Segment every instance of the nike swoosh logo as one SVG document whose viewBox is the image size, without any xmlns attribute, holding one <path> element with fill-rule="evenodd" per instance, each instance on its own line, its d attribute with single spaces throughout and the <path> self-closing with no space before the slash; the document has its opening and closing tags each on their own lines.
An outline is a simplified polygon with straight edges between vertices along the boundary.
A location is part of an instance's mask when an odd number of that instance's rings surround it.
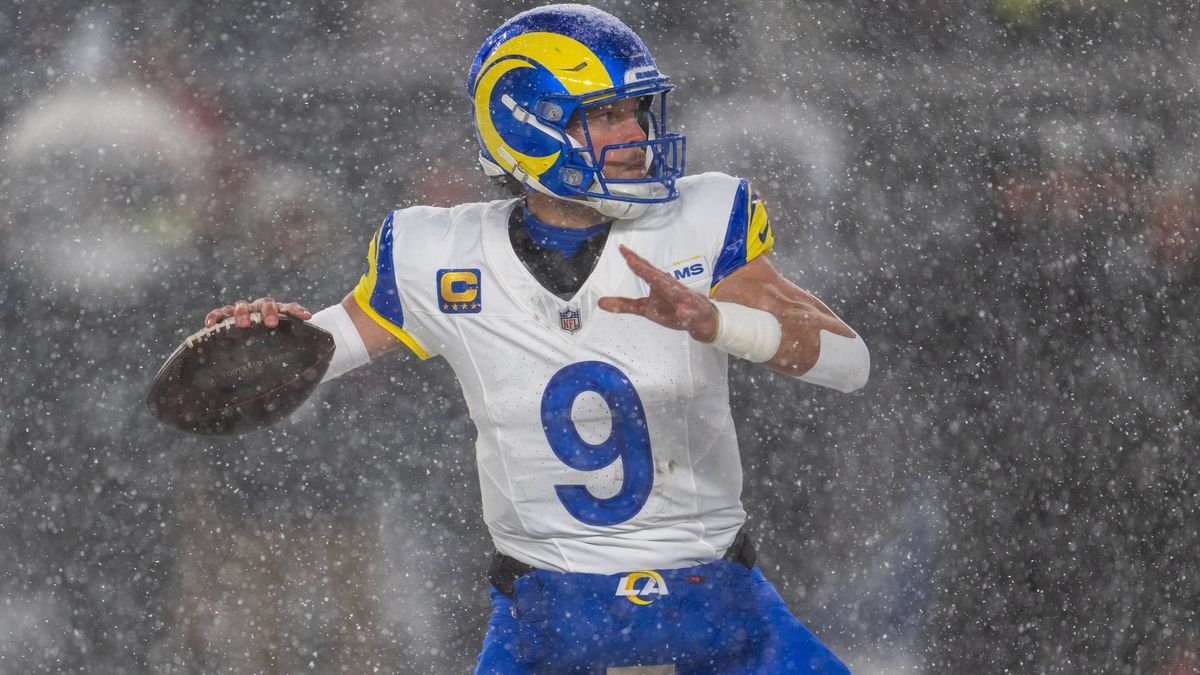
<svg viewBox="0 0 1200 675">
<path fill-rule="evenodd" d="M 585 60 L 576 66 L 572 68 L 568 68 L 560 69 L 561 71 L 570 72 L 578 72 L 587 66 L 587 61 Z"/>
</svg>

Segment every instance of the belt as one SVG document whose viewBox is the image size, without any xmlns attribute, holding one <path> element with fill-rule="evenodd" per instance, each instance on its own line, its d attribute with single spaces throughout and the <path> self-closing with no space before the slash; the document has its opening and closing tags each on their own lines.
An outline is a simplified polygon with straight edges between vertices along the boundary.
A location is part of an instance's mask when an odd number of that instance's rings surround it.
<svg viewBox="0 0 1200 675">
<path fill-rule="evenodd" d="M 491 585 L 507 597 L 513 597 L 515 582 L 518 578 L 537 569 L 497 551 L 493 554 L 488 573 L 488 579 Z M 732 544 L 725 554 L 724 559 L 744 566 L 749 569 L 755 565 L 756 559 L 756 551 L 749 537 L 744 530 L 739 530 Z"/>
</svg>

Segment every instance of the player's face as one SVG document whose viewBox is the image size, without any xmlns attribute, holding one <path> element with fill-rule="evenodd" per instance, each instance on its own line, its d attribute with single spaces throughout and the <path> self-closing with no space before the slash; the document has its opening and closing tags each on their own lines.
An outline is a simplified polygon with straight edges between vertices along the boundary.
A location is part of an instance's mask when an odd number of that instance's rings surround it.
<svg viewBox="0 0 1200 675">
<path fill-rule="evenodd" d="M 638 99 L 623 99 L 614 102 L 587 109 L 587 129 L 593 147 L 598 153 L 606 146 L 642 141 L 648 138 L 642 124 L 642 107 Z M 604 158 L 603 175 L 607 178 L 643 178 L 645 174 L 645 148 L 624 148 L 608 152 Z M 587 143 L 581 122 L 574 122 L 567 127 L 568 133 L 583 145 Z"/>
</svg>

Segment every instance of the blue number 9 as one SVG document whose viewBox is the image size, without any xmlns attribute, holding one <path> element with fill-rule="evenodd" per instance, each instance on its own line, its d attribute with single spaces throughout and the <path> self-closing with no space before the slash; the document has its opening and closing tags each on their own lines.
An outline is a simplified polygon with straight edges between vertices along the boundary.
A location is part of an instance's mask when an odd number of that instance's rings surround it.
<svg viewBox="0 0 1200 675">
<path fill-rule="evenodd" d="M 634 386 L 625 374 L 612 365 L 595 360 L 571 364 L 557 372 L 548 383 L 541 401 L 541 420 L 550 446 L 557 457 L 570 467 L 582 471 L 593 471 L 605 468 L 620 458 L 623 463 L 623 481 L 619 493 L 607 498 L 596 498 L 584 485 L 555 485 L 556 494 L 572 516 L 588 525 L 601 526 L 614 525 L 628 520 L 637 514 L 647 501 L 653 485 L 653 461 L 644 409 Z M 608 438 L 600 444 L 590 444 L 581 437 L 571 417 L 571 411 L 577 396 L 589 391 L 599 394 L 608 406 L 612 417 L 612 430 Z"/>
</svg>

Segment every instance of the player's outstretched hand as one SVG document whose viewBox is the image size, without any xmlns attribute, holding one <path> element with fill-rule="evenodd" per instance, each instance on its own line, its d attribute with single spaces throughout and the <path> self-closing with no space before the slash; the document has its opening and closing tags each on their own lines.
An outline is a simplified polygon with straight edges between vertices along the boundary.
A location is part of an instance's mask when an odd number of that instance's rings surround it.
<svg viewBox="0 0 1200 675">
<path fill-rule="evenodd" d="M 230 317 L 234 317 L 236 328 L 247 328 L 251 326 L 251 313 L 261 313 L 264 325 L 270 328 L 274 328 L 278 326 L 280 314 L 286 314 L 305 321 L 312 317 L 312 313 L 296 302 L 280 303 L 268 295 L 251 302 L 239 300 L 234 303 L 211 311 L 205 316 L 205 327 L 210 328 Z"/>
<path fill-rule="evenodd" d="M 649 295 L 642 298 L 631 298 L 608 296 L 601 298 L 598 302 L 600 308 L 610 312 L 636 314 L 669 328 L 686 331 L 695 339 L 702 342 L 710 342 L 716 335 L 718 320 L 716 309 L 706 297 L 689 289 L 673 277 L 659 270 L 646 260 L 622 245 L 620 250 L 631 270 L 649 285 Z"/>
</svg>

